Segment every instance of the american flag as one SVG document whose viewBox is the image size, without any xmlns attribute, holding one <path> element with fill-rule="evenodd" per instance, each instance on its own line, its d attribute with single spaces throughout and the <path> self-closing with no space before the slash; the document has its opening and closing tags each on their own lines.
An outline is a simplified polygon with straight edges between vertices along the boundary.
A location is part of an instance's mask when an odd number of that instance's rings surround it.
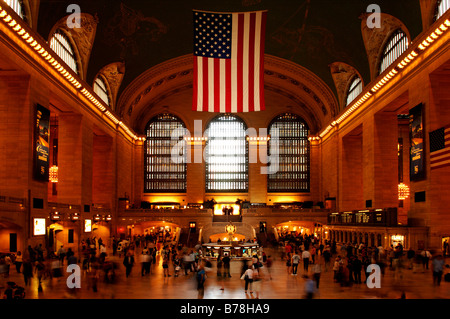
<svg viewBox="0 0 450 319">
<path fill-rule="evenodd" d="M 431 170 L 440 168 L 450 166 L 450 125 L 443 128 L 437 130 L 430 133 L 430 164 Z"/>
<path fill-rule="evenodd" d="M 263 11 L 239 13 L 218 13 L 198 11 L 193 11 L 194 25 L 194 65 L 193 110 L 207 112 L 230 113 L 261 111 L 265 109 L 264 96 L 264 54 L 265 30 L 267 12 Z"/>
</svg>

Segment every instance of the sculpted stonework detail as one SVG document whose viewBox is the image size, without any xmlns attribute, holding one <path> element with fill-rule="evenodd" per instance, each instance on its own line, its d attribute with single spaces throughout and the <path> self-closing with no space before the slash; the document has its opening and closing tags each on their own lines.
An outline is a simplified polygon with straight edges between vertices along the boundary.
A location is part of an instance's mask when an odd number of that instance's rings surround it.
<svg viewBox="0 0 450 319">
<path fill-rule="evenodd" d="M 125 64 L 122 62 L 112 63 L 107 65 L 100 70 L 99 74 L 102 74 L 106 79 L 108 83 L 110 91 L 111 97 L 111 108 L 114 110 L 117 102 L 117 96 L 118 92 L 123 80 L 125 69 Z"/>
<path fill-rule="evenodd" d="M 378 73 L 381 55 L 385 45 L 392 33 L 399 29 L 403 30 L 408 37 L 409 41 L 411 38 L 409 32 L 405 25 L 398 19 L 390 15 L 382 13 L 381 16 L 381 28 L 369 28 L 366 23 L 369 15 L 367 13 L 360 16 L 361 21 L 362 19 L 361 30 L 369 63 L 371 76 L 371 80 L 375 79 L 379 75 Z"/>
<path fill-rule="evenodd" d="M 330 71 L 333 78 L 336 88 L 338 96 L 339 103 L 341 110 L 346 107 L 345 103 L 347 95 L 348 88 L 352 79 L 357 75 L 361 78 L 361 77 L 355 68 L 345 63 L 341 62 L 335 62 L 330 65 Z"/>
</svg>

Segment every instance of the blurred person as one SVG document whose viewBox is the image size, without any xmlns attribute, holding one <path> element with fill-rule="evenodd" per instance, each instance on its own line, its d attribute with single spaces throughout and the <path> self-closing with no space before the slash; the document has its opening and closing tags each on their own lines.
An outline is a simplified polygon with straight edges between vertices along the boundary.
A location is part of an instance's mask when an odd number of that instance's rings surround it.
<svg viewBox="0 0 450 319">
<path fill-rule="evenodd" d="M 124 256 L 123 265 L 125 266 L 126 270 L 126 277 L 128 278 L 131 273 L 133 267 L 135 262 L 134 257 L 131 252 L 132 251 L 128 251 L 125 257 Z"/>
<path fill-rule="evenodd" d="M 257 254 L 255 252 L 252 257 L 252 265 L 256 268 L 260 267 L 259 266 L 259 258 Z"/>
<path fill-rule="evenodd" d="M 272 255 L 268 255 L 267 257 L 266 266 L 267 271 L 269 275 L 269 279 L 272 280 L 271 272 L 271 268 L 273 263 L 271 256 Z"/>
<path fill-rule="evenodd" d="M 73 252 L 72 252 L 71 248 L 69 248 L 67 256 L 67 265 L 77 264 L 78 262 L 77 258 Z"/>
<path fill-rule="evenodd" d="M 171 277 L 169 270 L 169 259 L 167 255 L 165 255 L 167 256 L 163 258 L 163 262 L 162 265 L 163 269 L 164 277 Z"/>
<path fill-rule="evenodd" d="M 217 263 L 216 267 L 217 271 L 217 276 L 218 278 L 222 276 L 223 264 L 222 260 L 222 256 L 220 254 L 217 258 Z"/>
<path fill-rule="evenodd" d="M 444 264 L 445 263 L 444 259 L 441 254 L 438 254 L 432 261 L 433 281 L 433 285 L 441 286 L 440 285 L 442 279 Z"/>
<path fill-rule="evenodd" d="M 204 268 L 203 263 L 200 263 L 197 269 L 197 287 L 199 299 L 203 299 L 204 293 L 204 286 L 207 276 L 206 277 L 206 272 Z"/>
<path fill-rule="evenodd" d="M 38 281 L 38 292 L 42 292 L 43 291 L 42 286 L 42 280 L 45 274 L 46 269 L 42 258 L 38 258 L 38 259 L 36 262 L 35 269 L 35 273 L 37 273 Z"/>
<path fill-rule="evenodd" d="M 23 265 L 23 269 L 22 271 L 24 279 L 25 286 L 27 286 L 31 285 L 31 279 L 33 276 L 33 272 L 32 263 L 29 257 L 24 257 L 22 267 Z"/>
<path fill-rule="evenodd" d="M 231 278 L 230 271 L 230 266 L 231 258 L 230 258 L 228 253 L 225 253 L 223 258 L 222 259 L 224 271 L 223 274 L 224 277 L 228 276 L 227 277 Z"/>
<path fill-rule="evenodd" d="M 430 252 L 429 251 L 424 249 L 421 253 L 423 269 L 429 270 L 429 261 L 432 256 Z"/>
<path fill-rule="evenodd" d="M 141 269 L 141 276 L 143 276 L 149 273 L 149 271 L 148 270 L 150 261 L 148 257 L 149 257 L 148 253 L 149 252 L 144 249 L 141 253 L 140 255 Z"/>
<path fill-rule="evenodd" d="M 309 262 L 311 257 L 311 253 L 305 248 L 305 249 L 302 253 L 302 257 L 305 274 L 306 273 L 308 272 Z"/>
<path fill-rule="evenodd" d="M 362 283 L 361 279 L 362 263 L 359 257 L 357 256 L 355 256 L 353 262 L 353 273 L 354 281 L 356 284 L 360 284 Z"/>
<path fill-rule="evenodd" d="M 331 256 L 331 249 L 329 245 L 326 245 L 324 248 L 322 255 L 323 255 L 325 267 L 325 272 L 327 272 L 330 266 Z"/>
<path fill-rule="evenodd" d="M 313 265 L 312 264 L 313 279 L 316 284 L 316 289 L 319 289 L 320 280 L 322 267 L 320 261 L 318 257 Z"/>
<path fill-rule="evenodd" d="M 285 258 L 286 260 L 287 273 L 289 274 L 291 273 L 292 259 L 290 253 L 287 253 Z"/>
<path fill-rule="evenodd" d="M 254 292 L 256 292 L 256 296 L 255 299 L 259 299 L 261 288 L 261 282 L 263 278 L 263 276 L 260 268 L 252 266 L 253 274 L 253 280 L 252 287 Z"/>
<path fill-rule="evenodd" d="M 305 299 L 313 299 L 315 291 L 316 291 L 314 281 L 307 275 L 303 275 L 303 279 L 305 280 L 304 291 L 305 289 Z"/>
<path fill-rule="evenodd" d="M 173 261 L 174 273 L 174 277 L 178 277 L 179 275 L 179 273 L 181 269 L 181 261 L 178 257 L 178 255 L 176 255 Z"/>
<path fill-rule="evenodd" d="M 18 251 L 16 256 L 15 259 L 15 264 L 17 272 L 17 273 L 21 273 L 21 271 L 20 271 L 23 261 L 23 257 L 21 251 Z"/>
<path fill-rule="evenodd" d="M 411 248 L 410 247 L 408 251 L 407 251 L 408 267 L 409 269 L 413 269 L 413 262 L 415 254 L 415 251 Z"/>
<path fill-rule="evenodd" d="M 334 282 L 339 282 L 340 280 L 339 276 L 340 274 L 340 269 L 342 266 L 342 262 L 341 257 L 339 254 L 335 259 L 332 270 L 333 270 L 334 274 L 334 278 L 333 276 Z"/>
</svg>

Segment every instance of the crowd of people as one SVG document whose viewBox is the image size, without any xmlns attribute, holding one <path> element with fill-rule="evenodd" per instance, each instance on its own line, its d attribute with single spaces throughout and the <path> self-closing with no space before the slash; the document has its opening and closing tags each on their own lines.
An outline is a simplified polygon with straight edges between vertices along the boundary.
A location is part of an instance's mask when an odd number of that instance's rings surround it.
<svg viewBox="0 0 450 319">
<path fill-rule="evenodd" d="M 242 264 L 240 275 L 232 279 L 231 269 L 232 257 L 229 253 L 223 251 L 213 261 L 210 255 L 205 254 L 200 243 L 194 247 L 186 247 L 173 242 L 166 242 L 155 236 L 137 236 L 133 238 L 122 239 L 110 238 L 107 246 L 101 238 L 89 238 L 82 240 L 77 257 L 70 247 L 66 249 L 62 244 L 56 252 L 49 252 L 45 257 L 42 245 L 34 247 L 28 246 L 27 251 L 0 257 L 0 272 L 2 295 L 6 298 L 10 298 L 13 284 L 7 280 L 13 264 L 17 273 L 23 274 L 25 288 L 30 286 L 31 279 L 36 275 L 38 282 L 38 291 L 42 291 L 42 282 L 47 280 L 50 287 L 53 279 L 63 277 L 63 267 L 73 264 L 79 264 L 88 283 L 88 289 L 97 293 L 100 281 L 109 284 L 115 283 L 120 270 L 124 270 L 125 280 L 132 274 L 135 267 L 139 269 L 139 276 L 153 276 L 160 273 L 156 268 L 161 266 L 163 278 L 185 276 L 195 277 L 199 298 L 203 298 L 208 277 L 215 275 L 221 290 L 225 290 L 230 280 L 242 280 L 243 293 L 259 299 L 262 287 L 261 282 L 282 274 L 278 271 L 272 272 L 273 259 L 262 247 L 249 258 L 241 259 Z M 433 254 L 427 250 L 415 251 L 411 249 L 405 250 L 401 244 L 384 249 L 380 247 L 369 247 L 363 243 L 359 244 L 353 243 L 338 244 L 333 241 L 319 241 L 315 236 L 304 236 L 286 237 L 275 247 L 269 250 L 285 263 L 287 275 L 294 277 L 298 275 L 304 280 L 304 298 L 314 298 L 320 287 L 322 273 L 332 272 L 333 284 L 345 287 L 363 284 L 367 281 L 371 273 L 366 271 L 369 265 L 374 264 L 379 266 L 384 276 L 386 269 L 394 271 L 394 281 L 401 281 L 407 269 L 417 272 L 425 272 L 431 268 L 433 276 L 433 285 L 440 285 L 446 268 L 443 255 L 439 253 Z M 446 281 L 450 281 L 450 273 L 444 277 Z"/>
</svg>

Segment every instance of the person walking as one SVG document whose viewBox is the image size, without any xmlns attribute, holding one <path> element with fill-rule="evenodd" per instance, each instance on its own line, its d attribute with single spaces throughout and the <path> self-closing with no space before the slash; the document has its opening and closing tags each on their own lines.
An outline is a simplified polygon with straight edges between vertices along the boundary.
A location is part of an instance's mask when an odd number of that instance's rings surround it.
<svg viewBox="0 0 450 319">
<path fill-rule="evenodd" d="M 285 258 L 286 260 L 287 273 L 289 274 L 291 273 L 292 259 L 290 255 L 290 253 L 287 253 Z"/>
<path fill-rule="evenodd" d="M 444 263 L 444 259 L 440 253 L 439 255 L 434 258 L 433 258 L 432 262 L 433 280 L 433 285 L 441 286 L 440 285 L 442 279 Z"/>
<path fill-rule="evenodd" d="M 319 259 L 318 257 L 312 267 L 313 277 L 313 279 L 316 284 L 316 289 L 318 290 L 319 288 L 321 272 L 321 264 Z"/>
<path fill-rule="evenodd" d="M 305 249 L 302 253 L 302 257 L 304 269 L 305 273 L 308 273 L 309 262 L 311 257 L 311 255 L 309 251 Z"/>
<path fill-rule="evenodd" d="M 230 271 L 230 266 L 231 258 L 230 258 L 228 253 L 224 253 L 224 257 L 222 259 L 224 271 L 223 274 L 224 277 L 228 277 L 231 278 Z"/>
<path fill-rule="evenodd" d="M 17 273 L 19 273 L 20 275 L 21 271 L 20 271 L 23 261 L 23 257 L 21 251 L 18 251 L 15 258 L 14 265 L 15 263 Z"/>
<path fill-rule="evenodd" d="M 248 268 L 244 273 L 241 278 L 241 279 L 245 281 L 245 291 L 246 295 L 249 287 L 251 295 L 253 292 L 253 270 L 252 268 Z"/>
<path fill-rule="evenodd" d="M 259 299 L 261 288 L 261 282 L 263 278 L 262 273 L 259 267 L 256 267 L 252 266 L 253 272 L 253 284 L 252 282 L 253 288 L 252 286 L 254 293 L 255 291 L 256 295 L 255 299 Z"/>
<path fill-rule="evenodd" d="M 298 255 L 297 251 L 295 251 L 293 256 L 292 257 L 292 275 L 295 276 L 297 275 L 298 265 L 301 259 L 300 255 Z"/>
<path fill-rule="evenodd" d="M 199 299 L 203 299 L 204 293 L 204 286 L 206 279 L 206 272 L 202 263 L 201 262 L 197 269 L 197 283 L 198 297 Z"/>
<path fill-rule="evenodd" d="M 128 278 L 131 273 L 132 269 L 132 268 L 134 265 L 134 258 L 131 252 L 129 250 L 126 255 L 123 261 L 123 265 L 125 266 L 126 270 L 126 277 Z"/>
<path fill-rule="evenodd" d="M 422 261 L 423 265 L 423 269 L 429 270 L 429 261 L 432 256 L 430 252 L 429 251 L 424 249 L 421 253 Z"/>
<path fill-rule="evenodd" d="M 303 275 L 303 277 L 305 281 L 305 287 L 304 285 L 305 293 L 305 299 L 313 299 L 315 291 L 315 287 L 314 282 L 308 275 Z"/>
<path fill-rule="evenodd" d="M 33 276 L 33 270 L 31 261 L 29 257 L 25 257 L 23 260 L 23 269 L 22 271 L 24 279 L 25 285 L 26 286 L 32 285 L 31 284 L 31 279 Z"/>
</svg>

